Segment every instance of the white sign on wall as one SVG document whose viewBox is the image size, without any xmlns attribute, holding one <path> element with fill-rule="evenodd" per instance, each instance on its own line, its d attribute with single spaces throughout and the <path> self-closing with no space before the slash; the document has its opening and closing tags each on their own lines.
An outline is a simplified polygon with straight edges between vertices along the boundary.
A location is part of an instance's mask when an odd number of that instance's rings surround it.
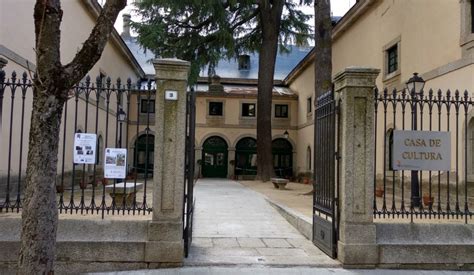
<svg viewBox="0 0 474 275">
<path fill-rule="evenodd" d="M 393 130 L 393 143 L 392 158 L 393 170 L 417 170 L 440 171 L 446 171 L 450 170 L 451 160 L 451 137 L 449 132 L 427 131 L 409 131 Z"/>
<path fill-rule="evenodd" d="M 97 139 L 96 134 L 80 133 L 75 133 L 74 145 L 73 160 L 75 164 L 94 164 L 96 161 L 96 149 L 97 143 L 96 145 Z"/>
<path fill-rule="evenodd" d="M 105 151 L 104 177 L 114 179 L 122 179 L 126 178 L 126 169 L 127 149 L 117 148 L 106 148 Z"/>
</svg>

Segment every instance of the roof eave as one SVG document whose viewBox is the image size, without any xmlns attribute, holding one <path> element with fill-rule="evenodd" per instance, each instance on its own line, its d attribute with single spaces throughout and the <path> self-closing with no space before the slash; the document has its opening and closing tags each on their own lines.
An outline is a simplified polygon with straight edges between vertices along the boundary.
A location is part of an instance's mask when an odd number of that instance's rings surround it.
<svg viewBox="0 0 474 275">
<path fill-rule="evenodd" d="M 134 56 L 115 28 L 114 27 L 111 34 L 112 42 L 116 44 L 121 52 L 128 60 L 132 66 L 139 77 L 139 78 L 143 78 L 145 75 L 145 73 L 138 62 Z M 97 0 L 82 0 L 81 2 L 93 16 L 98 17 L 102 9 L 102 7 L 98 4 Z"/>
<path fill-rule="evenodd" d="M 332 30 L 332 39 L 333 41 L 343 34 L 349 28 L 374 4 L 380 2 L 380 0 L 359 0 L 354 5 L 335 25 Z M 303 71 L 314 61 L 315 57 L 314 47 L 297 65 L 287 76 L 283 81 L 283 84 L 289 86 L 299 75 Z"/>
</svg>

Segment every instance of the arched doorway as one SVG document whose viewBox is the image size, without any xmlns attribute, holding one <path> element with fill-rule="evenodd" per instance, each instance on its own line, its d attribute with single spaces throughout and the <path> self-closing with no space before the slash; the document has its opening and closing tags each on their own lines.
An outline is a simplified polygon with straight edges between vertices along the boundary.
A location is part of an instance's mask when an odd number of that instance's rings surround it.
<svg viewBox="0 0 474 275">
<path fill-rule="evenodd" d="M 293 149 L 291 143 L 287 139 L 281 138 L 277 138 L 272 142 L 272 146 L 273 160 L 275 172 L 278 177 L 287 178 L 291 177 L 293 174 L 293 170 L 292 166 L 293 160 L 292 161 Z"/>
<path fill-rule="evenodd" d="M 236 175 L 256 175 L 257 169 L 257 144 L 254 138 L 247 137 L 239 140 L 236 146 L 235 174 Z"/>
<path fill-rule="evenodd" d="M 155 141 L 154 135 L 150 134 L 143 134 L 137 138 L 135 143 L 134 154 L 134 170 L 138 173 L 149 175 L 153 175 L 154 161 L 154 139 Z"/>
<path fill-rule="evenodd" d="M 202 162 L 202 171 L 203 177 L 227 178 L 227 152 L 228 146 L 226 142 L 223 138 L 216 136 L 212 136 L 207 139 L 203 145 Z"/>
</svg>

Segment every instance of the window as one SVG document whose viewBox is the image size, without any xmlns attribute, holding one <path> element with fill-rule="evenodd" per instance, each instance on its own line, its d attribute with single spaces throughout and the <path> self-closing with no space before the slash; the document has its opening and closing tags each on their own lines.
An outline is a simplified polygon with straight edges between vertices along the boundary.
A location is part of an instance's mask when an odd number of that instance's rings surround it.
<svg viewBox="0 0 474 275">
<path fill-rule="evenodd" d="M 222 116 L 223 114 L 223 103 L 221 102 L 209 102 L 209 115 L 212 116 Z"/>
<path fill-rule="evenodd" d="M 245 117 L 255 117 L 256 115 L 256 107 L 254 103 L 243 103 L 242 106 L 242 116 Z"/>
<path fill-rule="evenodd" d="M 398 44 L 395 44 L 395 45 L 388 49 L 387 52 L 387 66 L 388 64 L 387 70 L 387 74 L 389 74 L 397 71 L 398 69 Z"/>
<path fill-rule="evenodd" d="M 312 97 L 308 97 L 310 98 L 307 98 L 307 112 L 308 114 L 312 112 Z"/>
<path fill-rule="evenodd" d="M 284 104 L 286 105 L 280 104 L 276 104 L 275 107 L 275 117 L 278 118 L 288 118 L 288 105 Z"/>
<path fill-rule="evenodd" d="M 155 113 L 155 100 L 151 100 L 143 99 L 141 101 L 141 113 Z"/>
<path fill-rule="evenodd" d="M 238 58 L 238 69 L 241 70 L 249 70 L 250 68 L 250 56 L 248 55 L 240 55 Z"/>
</svg>

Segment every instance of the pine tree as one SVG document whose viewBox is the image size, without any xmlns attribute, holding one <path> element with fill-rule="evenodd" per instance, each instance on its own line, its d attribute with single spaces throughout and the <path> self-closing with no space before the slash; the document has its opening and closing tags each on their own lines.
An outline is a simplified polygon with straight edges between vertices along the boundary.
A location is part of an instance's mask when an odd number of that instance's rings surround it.
<svg viewBox="0 0 474 275">
<path fill-rule="evenodd" d="M 196 82 L 200 70 L 208 66 L 208 74 L 213 75 L 218 61 L 224 58 L 235 58 L 244 53 L 259 52 L 257 119 L 257 177 L 266 182 L 274 174 L 272 157 L 271 110 L 274 71 L 277 51 L 288 51 L 288 44 L 305 45 L 312 35 L 309 26 L 306 22 L 310 17 L 298 9 L 298 5 L 312 3 L 312 0 L 302 0 L 298 1 L 288 0 L 219 0 L 142 0 L 137 2 L 137 12 L 141 17 L 141 22 L 136 22 L 131 25 L 139 34 L 138 39 L 139 43 L 157 55 L 163 57 L 175 57 L 186 60 L 191 61 L 191 72 L 190 83 Z"/>
</svg>

